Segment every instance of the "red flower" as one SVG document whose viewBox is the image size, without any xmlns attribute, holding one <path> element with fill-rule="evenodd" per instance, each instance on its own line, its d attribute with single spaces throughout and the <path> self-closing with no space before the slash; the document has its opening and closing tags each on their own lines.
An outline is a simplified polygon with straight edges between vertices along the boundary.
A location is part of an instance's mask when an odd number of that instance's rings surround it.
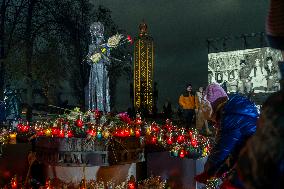
<svg viewBox="0 0 284 189">
<path fill-rule="evenodd" d="M 118 116 L 120 119 L 122 121 L 128 124 L 132 123 L 131 122 L 131 119 L 130 118 L 126 112 L 118 114 Z"/>
<path fill-rule="evenodd" d="M 132 45 L 133 41 L 133 40 L 130 35 L 127 35 L 127 39 Z"/>
</svg>

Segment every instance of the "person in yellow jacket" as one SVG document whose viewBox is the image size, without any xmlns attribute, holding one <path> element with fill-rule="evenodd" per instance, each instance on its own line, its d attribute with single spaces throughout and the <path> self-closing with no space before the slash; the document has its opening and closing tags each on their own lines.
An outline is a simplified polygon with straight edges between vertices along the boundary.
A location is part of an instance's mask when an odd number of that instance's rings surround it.
<svg viewBox="0 0 284 189">
<path fill-rule="evenodd" d="M 198 101 L 192 91 L 192 86 L 193 85 L 189 84 L 186 86 L 186 90 L 179 98 L 179 104 L 181 107 L 183 111 L 183 115 L 186 123 L 186 128 L 191 128 L 192 126 L 193 118 L 198 108 Z"/>
</svg>

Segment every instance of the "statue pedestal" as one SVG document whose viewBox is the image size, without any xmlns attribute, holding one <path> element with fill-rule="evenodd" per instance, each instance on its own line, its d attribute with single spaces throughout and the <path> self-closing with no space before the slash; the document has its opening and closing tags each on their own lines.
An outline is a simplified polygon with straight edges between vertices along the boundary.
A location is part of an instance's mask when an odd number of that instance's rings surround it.
<svg viewBox="0 0 284 189">
<path fill-rule="evenodd" d="M 117 185 L 123 182 L 127 182 L 132 174 L 136 179 L 136 163 L 132 163 L 128 164 L 118 165 L 108 166 L 91 166 L 85 167 L 85 171 L 83 171 L 84 167 L 70 166 L 62 166 L 50 165 L 46 165 L 46 173 L 47 177 L 52 178 L 50 179 L 56 178 L 65 183 L 71 183 L 77 186 L 84 177 L 88 181 L 93 180 L 97 180 L 106 182 L 111 181 Z"/>
<path fill-rule="evenodd" d="M 123 138 L 114 138 L 107 142 L 103 140 L 99 141 L 95 140 L 89 140 L 85 138 L 61 138 L 39 137 L 36 141 L 36 151 L 39 160 L 45 164 L 46 174 L 51 179 L 55 178 L 65 183 L 71 183 L 77 186 L 84 177 L 87 181 L 94 180 L 102 181 L 106 182 L 111 181 L 116 184 L 119 184 L 128 180 L 132 174 L 136 178 L 136 163 L 144 161 L 144 148 L 141 146 L 140 139 L 135 137 Z"/>
</svg>

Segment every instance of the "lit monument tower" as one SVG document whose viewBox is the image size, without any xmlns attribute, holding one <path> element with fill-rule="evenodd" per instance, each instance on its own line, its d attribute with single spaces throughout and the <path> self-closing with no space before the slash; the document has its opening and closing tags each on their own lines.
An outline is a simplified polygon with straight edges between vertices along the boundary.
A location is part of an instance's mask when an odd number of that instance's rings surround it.
<svg viewBox="0 0 284 189">
<path fill-rule="evenodd" d="M 140 32 L 137 38 L 135 38 L 134 45 L 134 104 L 135 110 L 146 108 L 150 112 L 152 112 L 153 106 L 153 83 L 154 61 L 154 57 L 153 38 L 148 35 L 147 30 L 147 26 L 145 22 L 142 22 L 139 26 Z"/>
</svg>

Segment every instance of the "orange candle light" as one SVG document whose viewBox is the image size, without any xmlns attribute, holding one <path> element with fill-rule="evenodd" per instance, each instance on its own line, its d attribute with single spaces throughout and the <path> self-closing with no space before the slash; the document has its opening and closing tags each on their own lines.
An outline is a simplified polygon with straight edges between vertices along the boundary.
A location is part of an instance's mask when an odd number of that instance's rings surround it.
<svg viewBox="0 0 284 189">
<path fill-rule="evenodd" d="M 50 178 L 49 180 L 48 178 L 45 183 L 45 189 L 52 189 L 51 182 Z"/>
<path fill-rule="evenodd" d="M 10 138 L 9 143 L 10 144 L 16 144 L 16 139 L 17 133 L 12 133 L 10 134 L 9 135 L 9 140 Z"/>
<path fill-rule="evenodd" d="M 18 185 L 17 181 L 17 177 L 15 175 L 11 180 L 11 188 L 13 189 L 17 189 Z"/>
<path fill-rule="evenodd" d="M 127 189 L 136 189 L 137 188 L 136 185 L 135 178 L 132 174 L 130 178 L 130 180 L 129 178 Z"/>
</svg>

